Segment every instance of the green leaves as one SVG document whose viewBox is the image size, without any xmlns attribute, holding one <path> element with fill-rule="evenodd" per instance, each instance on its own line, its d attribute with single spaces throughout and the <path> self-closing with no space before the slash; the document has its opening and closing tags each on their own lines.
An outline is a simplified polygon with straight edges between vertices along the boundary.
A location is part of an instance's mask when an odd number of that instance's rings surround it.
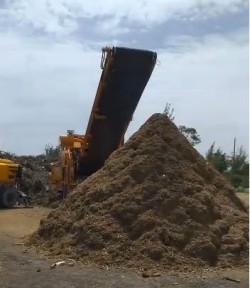
<svg viewBox="0 0 250 288">
<path fill-rule="evenodd" d="M 223 151 L 219 148 L 218 147 L 216 151 L 215 148 L 215 141 L 211 146 L 206 154 L 206 158 L 209 162 L 213 164 L 213 165 L 219 172 L 223 173 L 227 171 L 230 165 L 230 163 L 226 154 L 227 153 L 223 153 Z"/>
<path fill-rule="evenodd" d="M 200 134 L 199 136 L 195 128 L 185 127 L 187 126 L 181 125 L 178 127 L 180 132 L 185 136 L 192 146 L 194 146 L 200 143 L 201 141 Z M 164 108 L 163 114 L 165 115 L 173 122 L 175 118 L 174 115 L 174 108 L 172 108 L 170 103 L 166 103 L 165 110 Z"/>
<path fill-rule="evenodd" d="M 195 128 L 191 128 L 181 125 L 179 127 L 179 131 L 186 137 L 192 146 L 198 145 L 201 141 L 200 134 L 199 136 Z"/>
<path fill-rule="evenodd" d="M 234 187 L 239 188 L 237 187 L 248 188 L 249 186 L 249 169 L 248 156 L 246 152 L 242 146 L 236 154 L 228 155 L 219 148 L 215 149 L 215 141 L 208 150 L 206 154 L 206 158 L 219 172 L 224 174 L 229 180 Z"/>
</svg>

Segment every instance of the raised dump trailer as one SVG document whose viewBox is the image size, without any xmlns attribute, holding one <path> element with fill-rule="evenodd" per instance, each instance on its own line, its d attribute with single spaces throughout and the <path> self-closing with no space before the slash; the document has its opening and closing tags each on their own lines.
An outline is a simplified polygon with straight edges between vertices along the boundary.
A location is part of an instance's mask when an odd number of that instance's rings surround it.
<svg viewBox="0 0 250 288">
<path fill-rule="evenodd" d="M 125 133 L 154 68 L 157 60 L 157 54 L 152 51 L 119 47 L 103 48 L 102 53 L 101 68 L 103 69 L 87 127 L 85 135 L 76 134 L 70 129 L 67 135 L 60 136 L 60 141 L 62 149 L 60 164 L 52 168 L 52 180 L 65 195 L 75 186 L 79 177 L 88 176 L 95 172 L 102 167 L 105 161 L 113 151 L 120 147 L 123 143 Z"/>
</svg>

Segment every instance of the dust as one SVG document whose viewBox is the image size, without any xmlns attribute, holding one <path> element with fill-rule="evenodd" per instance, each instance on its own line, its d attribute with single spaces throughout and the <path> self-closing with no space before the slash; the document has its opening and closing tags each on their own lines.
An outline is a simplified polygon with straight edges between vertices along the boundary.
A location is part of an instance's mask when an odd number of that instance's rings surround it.
<svg viewBox="0 0 250 288">
<path fill-rule="evenodd" d="M 211 266 L 224 267 L 239 266 L 248 263 L 248 211 L 237 196 L 233 188 L 222 175 L 215 170 L 189 143 L 167 116 L 160 114 L 154 114 L 129 140 L 123 147 L 113 153 L 106 162 L 103 168 L 79 185 L 60 206 L 51 212 L 46 219 L 42 220 L 39 228 L 29 239 L 28 244 L 36 246 L 39 250 L 51 255 L 62 255 L 82 261 L 86 265 L 139 268 L 163 270 L 168 269 L 185 270 Z"/>
</svg>

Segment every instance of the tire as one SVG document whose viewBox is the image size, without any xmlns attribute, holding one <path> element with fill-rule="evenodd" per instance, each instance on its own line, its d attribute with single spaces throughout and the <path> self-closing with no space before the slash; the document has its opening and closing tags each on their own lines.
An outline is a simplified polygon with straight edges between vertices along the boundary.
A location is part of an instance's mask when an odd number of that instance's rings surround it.
<svg viewBox="0 0 250 288">
<path fill-rule="evenodd" d="M 18 196 L 17 192 L 14 187 L 10 187 L 2 185 L 0 188 L 0 206 L 3 208 L 11 208 L 15 206 L 17 202 Z"/>
</svg>

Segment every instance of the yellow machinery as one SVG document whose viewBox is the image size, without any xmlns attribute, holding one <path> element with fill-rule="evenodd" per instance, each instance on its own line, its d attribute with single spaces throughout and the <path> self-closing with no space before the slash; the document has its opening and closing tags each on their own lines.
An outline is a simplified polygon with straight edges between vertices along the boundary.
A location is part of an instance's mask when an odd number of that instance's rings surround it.
<svg viewBox="0 0 250 288">
<path fill-rule="evenodd" d="M 13 162 L 13 161 L 6 159 L 0 159 L 0 207 L 5 208 L 9 208 L 14 207 L 16 203 L 18 198 L 17 188 L 17 184 L 22 175 L 22 169 L 20 165 Z"/>
<path fill-rule="evenodd" d="M 52 167 L 51 176 L 51 180 L 57 187 L 58 191 L 62 192 L 64 198 L 80 179 L 87 177 L 102 167 L 105 161 L 113 151 L 123 145 L 125 133 L 153 70 L 157 59 L 157 54 L 151 51 L 118 47 L 106 47 L 102 49 L 102 56 L 101 65 L 102 71 L 96 95 L 91 112 L 85 135 L 81 135 L 75 134 L 73 130 L 68 130 L 67 135 L 60 136 L 61 155 L 59 163 Z"/>
</svg>

